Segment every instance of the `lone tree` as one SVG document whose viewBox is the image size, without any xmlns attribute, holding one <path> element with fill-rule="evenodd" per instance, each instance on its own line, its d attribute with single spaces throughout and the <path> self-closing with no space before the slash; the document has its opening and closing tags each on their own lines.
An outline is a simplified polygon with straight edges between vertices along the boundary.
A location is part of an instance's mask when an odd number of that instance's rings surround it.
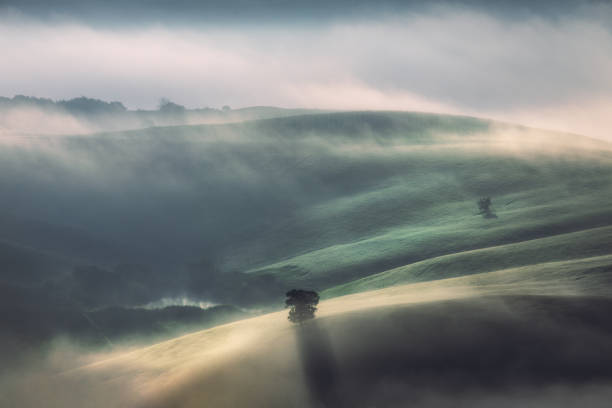
<svg viewBox="0 0 612 408">
<path fill-rule="evenodd" d="M 286 293 L 285 308 L 290 307 L 288 318 L 291 322 L 301 324 L 306 320 L 314 318 L 314 315 L 317 309 L 317 305 L 319 302 L 319 296 L 317 292 L 298 289 L 292 289 Z"/>
<path fill-rule="evenodd" d="M 496 218 L 496 216 L 492 210 L 491 207 L 492 202 L 490 197 L 484 197 L 479 199 L 477 203 L 478 205 L 479 211 L 480 209 L 479 214 L 483 215 L 484 218 Z"/>
</svg>

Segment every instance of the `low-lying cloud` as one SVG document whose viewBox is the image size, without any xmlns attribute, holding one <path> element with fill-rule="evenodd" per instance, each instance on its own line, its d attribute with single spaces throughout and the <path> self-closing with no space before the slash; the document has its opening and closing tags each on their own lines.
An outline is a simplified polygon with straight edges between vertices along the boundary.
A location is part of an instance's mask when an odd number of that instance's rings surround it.
<svg viewBox="0 0 612 408">
<path fill-rule="evenodd" d="M 6 394 L 6 402 L 25 407 L 44 399 L 51 407 L 81 406 L 87 400 L 90 406 L 165 407 L 225 406 L 248 407 L 288 406 L 305 407 L 331 406 L 335 407 L 404 406 L 408 403 L 420 407 L 514 407 L 520 405 L 544 407 L 606 407 L 612 394 L 610 357 L 604 352 L 612 333 L 606 311 L 610 304 L 609 299 L 584 297 L 528 296 L 506 296 L 501 298 L 480 297 L 398 306 L 382 307 L 319 318 L 301 328 L 289 327 L 284 315 L 278 313 L 196 334 L 129 353 L 113 353 L 84 368 L 67 372 L 58 357 L 70 353 L 61 349 L 51 355 L 50 363 L 12 382 L 19 387 Z M 25 384 L 35 384 L 34 392 L 27 392 Z M 50 367 L 62 375 L 53 376 Z"/>
<path fill-rule="evenodd" d="M 554 19 L 528 13 L 522 18 L 505 18 L 501 13 L 488 13 L 475 8 L 439 7 L 423 11 L 405 11 L 397 15 L 338 19 L 322 24 L 231 24 L 223 28 L 219 24 L 177 25 L 142 24 L 107 28 L 88 25 L 77 20 L 48 22 L 8 14 L 0 15 L 0 43 L 6 63 L 0 68 L 0 95 L 27 94 L 57 98 L 69 98 L 81 95 L 121 101 L 131 108 L 152 108 L 162 95 L 192 107 L 230 105 L 234 106 L 263 105 L 341 109 L 397 109 L 471 114 L 608 138 L 611 123 L 606 114 L 612 106 L 612 36 L 608 26 L 594 15 L 597 10 L 604 14 L 609 11 L 604 5 L 574 16 L 561 14 Z"/>
</svg>

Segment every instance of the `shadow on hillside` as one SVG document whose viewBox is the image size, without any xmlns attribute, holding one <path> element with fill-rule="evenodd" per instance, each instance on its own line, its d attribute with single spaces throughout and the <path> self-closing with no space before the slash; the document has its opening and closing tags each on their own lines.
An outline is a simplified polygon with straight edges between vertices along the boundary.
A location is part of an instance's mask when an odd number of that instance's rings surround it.
<svg viewBox="0 0 612 408">
<path fill-rule="evenodd" d="M 555 406 L 576 407 L 589 400 L 588 406 L 602 406 L 612 391 L 612 355 L 605 351 L 612 340 L 612 322 L 609 318 L 612 300 L 600 298 L 537 296 L 505 296 L 446 301 L 405 307 L 392 307 L 330 318 L 324 322 L 334 337 L 336 366 L 344 388 L 351 392 L 342 394 L 344 406 L 359 407 L 381 406 L 460 407 L 475 407 L 496 406 L 492 401 L 505 402 L 500 406 L 521 406 L 532 397 L 542 400 L 532 406 Z M 565 405 L 564 398 L 571 395 L 574 401 Z"/>
<path fill-rule="evenodd" d="M 336 408 L 342 406 L 338 390 L 339 381 L 338 370 L 330 340 L 328 335 L 325 329 L 319 325 L 317 321 L 312 320 L 302 325 L 296 327 L 296 336 L 300 362 L 302 366 L 307 388 L 310 394 L 312 401 L 314 407 Z"/>
<path fill-rule="evenodd" d="M 170 381 L 172 386 L 151 397 L 140 408 L 242 407 L 255 408 L 344 408 L 397 407 L 444 408 L 536 407 L 541 408 L 576 407 L 607 408 L 612 397 L 612 354 L 608 351 L 612 340 L 612 299 L 575 296 L 495 296 L 373 308 L 316 319 L 292 330 L 275 331 L 268 339 L 220 360 L 222 364 L 201 360 L 196 371 L 189 371 L 183 382 Z"/>
</svg>

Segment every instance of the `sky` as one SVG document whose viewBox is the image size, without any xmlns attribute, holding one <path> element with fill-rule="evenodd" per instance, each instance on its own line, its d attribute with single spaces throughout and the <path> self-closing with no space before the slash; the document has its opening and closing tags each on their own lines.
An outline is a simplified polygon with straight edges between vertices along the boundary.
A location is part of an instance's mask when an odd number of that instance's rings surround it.
<svg viewBox="0 0 612 408">
<path fill-rule="evenodd" d="M 612 19 L 612 5 L 606 2 L 514 2 L 510 5 L 476 0 L 450 3 L 389 0 L 374 3 L 361 0 L 299 2 L 283 0 L 177 1 L 148 0 L 132 1 L 32 1 L 0 0 L 0 48 L 4 60 L 0 67 L 0 96 L 26 95 L 62 99 L 84 96 L 123 102 L 128 108 L 155 108 L 163 96 L 188 107 L 240 107 L 257 105 L 333 109 L 412 110 L 481 116 L 538 127 L 572 132 L 612 140 Z"/>
</svg>

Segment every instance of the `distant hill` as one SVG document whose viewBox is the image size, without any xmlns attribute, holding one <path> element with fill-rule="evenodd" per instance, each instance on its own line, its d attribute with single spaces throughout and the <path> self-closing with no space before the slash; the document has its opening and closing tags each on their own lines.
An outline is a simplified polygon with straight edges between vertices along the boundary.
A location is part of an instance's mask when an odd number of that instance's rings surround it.
<svg viewBox="0 0 612 408">
<path fill-rule="evenodd" d="M 228 106 L 219 109 L 206 107 L 207 108 L 188 109 L 183 106 L 164 99 L 157 110 L 128 110 L 121 102 L 115 101 L 110 102 L 84 97 L 56 101 L 49 99 L 17 95 L 12 98 L 0 97 L 0 137 L 16 136 L 78 134 L 146 128 L 157 126 L 169 126 L 214 123 L 225 123 L 296 115 L 320 112 L 316 110 L 294 109 L 260 106 L 232 109 Z"/>
</svg>

